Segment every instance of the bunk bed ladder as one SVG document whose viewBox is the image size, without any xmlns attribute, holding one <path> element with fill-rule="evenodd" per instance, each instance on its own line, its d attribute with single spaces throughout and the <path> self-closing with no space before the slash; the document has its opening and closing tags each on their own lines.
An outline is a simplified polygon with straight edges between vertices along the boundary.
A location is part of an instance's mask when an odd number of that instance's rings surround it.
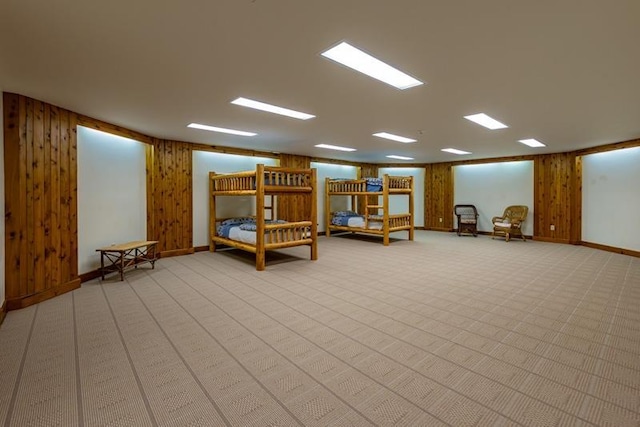
<svg viewBox="0 0 640 427">
<path fill-rule="evenodd" d="M 378 215 L 379 210 L 384 208 L 384 206 L 382 205 L 366 205 L 365 220 L 365 228 L 368 229 L 369 227 L 369 221 L 376 222 L 383 222 L 383 219 L 371 219 L 370 216 L 371 215 L 370 210 L 373 210 L 375 213 L 375 215 Z"/>
<path fill-rule="evenodd" d="M 267 196 L 269 201 L 269 204 L 265 203 L 264 206 L 265 215 L 265 219 L 275 220 L 276 219 L 274 216 L 275 212 L 274 207 L 274 198 L 276 197 L 272 194 Z"/>
</svg>

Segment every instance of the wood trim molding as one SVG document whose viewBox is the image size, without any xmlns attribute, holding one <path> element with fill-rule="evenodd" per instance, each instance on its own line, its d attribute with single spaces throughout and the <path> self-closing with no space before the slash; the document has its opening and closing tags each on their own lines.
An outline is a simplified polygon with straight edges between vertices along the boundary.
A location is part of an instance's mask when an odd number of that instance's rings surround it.
<svg viewBox="0 0 640 427">
<path fill-rule="evenodd" d="M 640 251 L 638 251 L 610 246 L 583 241 L 580 244 L 587 247 L 620 254 L 627 255 L 634 257 L 640 258 Z"/>
<path fill-rule="evenodd" d="M 0 307 L 0 325 L 1 325 L 6 315 L 7 309 L 6 305 L 6 301 L 3 301 L 2 305 Z"/>
<path fill-rule="evenodd" d="M 148 144 L 152 144 L 152 139 L 150 136 L 131 130 L 96 119 L 86 116 L 78 114 L 78 125 L 123 137 L 129 139 L 133 139 L 140 142 Z"/>
<path fill-rule="evenodd" d="M 65 293 L 71 291 L 80 287 L 81 283 L 80 277 L 73 280 L 55 287 L 49 288 L 41 292 L 30 295 L 15 298 L 5 301 L 7 311 L 24 308 L 44 301 Z"/>
<path fill-rule="evenodd" d="M 572 244 L 577 244 L 574 242 L 572 242 L 568 239 L 562 239 L 550 237 L 534 236 L 531 237 L 527 236 L 527 238 L 532 239 L 530 240 L 545 242 L 553 243 Z"/>
<path fill-rule="evenodd" d="M 160 252 L 158 258 L 164 258 L 184 255 L 193 254 L 195 251 L 193 247 L 189 248 L 172 250 L 169 250 Z M 208 246 L 207 249 L 208 251 Z"/>
<path fill-rule="evenodd" d="M 194 252 L 200 252 L 207 251 L 209 250 L 209 246 L 196 246 L 198 247 L 194 247 Z"/>
<path fill-rule="evenodd" d="M 453 166 L 468 165 L 482 164 L 491 163 L 514 162 L 515 161 L 531 161 L 535 159 L 538 155 L 525 155 L 521 156 L 516 156 L 493 158 L 481 159 L 467 160 L 461 161 L 441 162 L 444 163 L 449 163 Z"/>
<path fill-rule="evenodd" d="M 79 275 L 79 276 L 81 283 L 84 283 L 90 281 L 99 277 L 101 277 L 101 273 L 99 268 L 94 270 Z"/>
<path fill-rule="evenodd" d="M 576 156 L 581 156 L 598 153 L 628 148 L 632 148 L 640 146 L 640 138 L 631 140 L 614 143 L 593 147 L 580 150 L 575 152 Z"/>
<path fill-rule="evenodd" d="M 218 153 L 240 155 L 247 156 L 260 157 L 264 157 L 278 159 L 280 158 L 280 153 L 276 153 L 263 151 L 221 146 L 201 144 L 202 143 L 185 142 L 190 145 L 193 151 L 216 152 Z M 178 140 L 173 142 L 179 142 Z"/>
<path fill-rule="evenodd" d="M 359 162 L 354 162 L 345 160 L 333 159 L 318 157 L 310 157 L 310 162 L 324 163 L 331 164 L 344 165 L 351 166 L 360 167 L 364 164 Z"/>
</svg>

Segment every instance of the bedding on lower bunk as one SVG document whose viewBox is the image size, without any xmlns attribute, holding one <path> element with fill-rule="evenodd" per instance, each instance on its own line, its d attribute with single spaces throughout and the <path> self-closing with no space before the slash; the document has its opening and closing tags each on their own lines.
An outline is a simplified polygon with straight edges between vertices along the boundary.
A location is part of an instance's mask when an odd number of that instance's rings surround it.
<svg viewBox="0 0 640 427">
<path fill-rule="evenodd" d="M 331 223 L 332 225 L 358 228 L 382 229 L 382 216 L 376 215 L 370 215 L 369 218 L 370 221 L 367 228 L 364 216 L 352 211 L 338 211 L 333 213 Z"/>
<path fill-rule="evenodd" d="M 243 217 L 239 218 L 232 218 L 224 220 L 217 225 L 217 235 L 221 237 L 254 245 L 256 244 L 256 233 L 257 227 L 255 218 L 249 217 Z M 283 220 L 266 220 L 264 224 L 283 224 L 287 222 Z"/>
</svg>

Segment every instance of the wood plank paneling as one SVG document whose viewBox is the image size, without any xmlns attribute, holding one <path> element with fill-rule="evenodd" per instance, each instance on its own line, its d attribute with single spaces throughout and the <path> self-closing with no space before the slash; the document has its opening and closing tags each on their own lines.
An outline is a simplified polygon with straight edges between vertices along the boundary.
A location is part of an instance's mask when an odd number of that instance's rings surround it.
<svg viewBox="0 0 640 427">
<path fill-rule="evenodd" d="M 154 159 L 155 146 L 152 144 L 145 144 L 145 149 L 146 181 L 146 192 L 147 230 L 147 240 L 154 240 L 155 220 L 154 197 L 155 193 L 154 186 L 154 177 L 155 163 Z"/>
<path fill-rule="evenodd" d="M 424 220 L 425 228 L 435 230 L 445 230 L 449 231 L 453 230 L 453 192 L 454 188 L 453 181 L 453 169 L 451 163 L 425 164 L 425 169 Z"/>
<path fill-rule="evenodd" d="M 45 103 L 18 95 L 5 93 L 3 97 L 5 116 L 5 195 L 6 213 L 5 218 L 6 286 L 5 293 L 7 309 L 21 308 L 79 287 L 77 274 L 77 255 L 72 254 L 77 241 L 77 225 L 73 204 L 67 210 L 65 201 L 76 199 L 75 133 L 71 138 L 65 134 L 71 113 Z M 65 152 L 69 157 L 69 162 L 64 161 Z"/>
<path fill-rule="evenodd" d="M 283 219 L 289 221 L 301 221 L 311 219 L 311 204 L 310 195 L 306 194 L 287 194 L 287 195 L 277 195 L 277 211 L 279 219 Z M 311 161 L 310 157 L 285 154 L 280 154 L 280 167 L 301 168 L 305 169 L 310 168 Z"/>
<path fill-rule="evenodd" d="M 29 294 L 40 293 L 50 285 L 46 283 L 45 270 L 46 261 L 44 256 L 45 238 L 45 230 L 44 225 L 46 213 L 44 203 L 45 170 L 47 167 L 44 154 L 46 149 L 45 138 L 45 105 L 40 101 L 34 101 L 33 132 L 33 165 L 31 169 L 31 173 L 33 177 L 33 214 L 31 218 L 32 221 L 33 239 L 29 246 L 33 249 L 33 256 L 32 260 L 34 273 L 33 282 L 29 282 Z"/>
<path fill-rule="evenodd" d="M 58 255 L 61 261 L 60 266 L 60 277 L 67 277 L 71 275 L 71 268 L 69 264 L 71 247 L 71 242 L 63 237 L 72 231 L 70 218 L 71 200 L 69 193 L 71 186 L 70 182 L 71 178 L 71 169 L 77 167 L 71 164 L 71 160 L 70 151 L 72 134 L 70 130 L 70 115 L 72 114 L 65 110 L 59 109 L 60 135 L 60 142 L 59 153 L 60 158 L 59 167 L 59 195 L 60 207 L 59 224 L 58 224 L 60 235 L 59 251 Z"/>
<path fill-rule="evenodd" d="M 19 118 L 26 113 L 26 100 L 17 96 L 3 95 L 4 148 L 5 222 L 5 278 L 6 286 L 5 297 L 9 298 L 20 294 L 23 281 L 27 274 L 26 237 L 26 216 L 22 214 L 26 211 L 26 199 L 25 195 L 26 181 L 26 151 L 24 147 L 23 131 Z M 11 191 L 10 187 L 15 187 L 23 191 Z"/>
<path fill-rule="evenodd" d="M 34 127 L 34 100 L 27 98 L 26 117 L 19 117 L 25 121 L 26 129 L 26 136 L 25 143 L 27 162 L 27 167 L 24 172 L 26 175 L 26 186 L 25 191 L 27 202 L 27 209 L 25 213 L 27 217 L 27 222 L 25 231 L 27 238 L 27 253 L 25 259 L 29 263 L 27 269 L 26 283 L 21 288 L 20 295 L 28 295 L 34 293 L 35 273 L 34 263 L 35 257 L 35 235 L 33 219 L 35 208 L 34 197 L 35 199 L 33 165 L 35 161 L 33 140 L 35 131 Z"/>
<path fill-rule="evenodd" d="M 570 239 L 570 243 L 577 244 L 582 241 L 581 233 L 582 229 L 582 178 L 582 156 L 577 156 L 576 154 L 574 165 L 575 165 L 571 180 L 572 186 L 573 186 L 570 190 L 570 194 L 572 195 L 571 206 L 571 212 L 570 216 L 571 222 Z"/>
<path fill-rule="evenodd" d="M 69 115 L 69 186 L 63 190 L 67 192 L 69 200 L 69 233 L 75 237 L 69 240 L 70 244 L 69 251 L 69 260 L 70 276 L 74 277 L 78 277 L 78 240 L 77 235 L 78 231 L 77 216 L 78 209 L 77 206 L 78 202 L 77 197 L 77 132 L 78 116 L 74 112 Z"/>
<path fill-rule="evenodd" d="M 49 210 L 51 214 L 49 229 L 50 235 L 48 249 L 48 256 L 50 260 L 48 268 L 51 272 L 50 277 L 50 283 L 55 287 L 60 285 L 60 278 L 59 273 L 61 261 L 55 262 L 59 255 L 59 249 L 61 241 L 60 234 L 61 213 L 60 192 L 60 171 L 61 121 L 58 107 L 51 106 L 51 122 L 50 133 L 51 137 L 50 170 L 50 188 L 48 195 Z"/>
<path fill-rule="evenodd" d="M 152 192 L 151 205 L 147 207 L 152 224 L 148 224 L 148 239 L 159 241 L 158 249 L 162 256 L 193 251 L 192 224 L 192 147 L 189 143 L 157 139 L 153 139 L 153 173 L 151 185 L 147 190 Z"/>
<path fill-rule="evenodd" d="M 582 207 L 576 204 L 581 203 L 581 192 L 579 164 L 574 153 L 559 153 L 535 156 L 534 165 L 534 237 L 543 240 L 571 243 L 576 243 L 580 240 L 581 216 L 577 214 Z"/>
</svg>

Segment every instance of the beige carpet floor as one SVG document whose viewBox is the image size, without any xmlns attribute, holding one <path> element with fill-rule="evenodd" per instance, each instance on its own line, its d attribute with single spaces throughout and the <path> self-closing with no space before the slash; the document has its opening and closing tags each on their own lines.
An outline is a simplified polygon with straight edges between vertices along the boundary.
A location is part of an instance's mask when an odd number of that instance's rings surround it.
<svg viewBox="0 0 640 427">
<path fill-rule="evenodd" d="M 418 231 L 414 242 L 406 241 L 403 233 L 387 248 L 373 237 L 320 237 L 318 261 L 310 262 L 308 247 L 289 249 L 269 256 L 265 272 L 256 272 L 252 255 L 232 250 L 161 259 L 154 270 L 146 267 L 128 272 L 123 283 L 115 275 L 83 284 L 82 288 L 26 309 L 9 312 L 0 329 L 0 422 L 7 426 L 388 426 L 640 426 L 640 259 L 578 246 L 529 241 L 525 242 Z"/>
</svg>

